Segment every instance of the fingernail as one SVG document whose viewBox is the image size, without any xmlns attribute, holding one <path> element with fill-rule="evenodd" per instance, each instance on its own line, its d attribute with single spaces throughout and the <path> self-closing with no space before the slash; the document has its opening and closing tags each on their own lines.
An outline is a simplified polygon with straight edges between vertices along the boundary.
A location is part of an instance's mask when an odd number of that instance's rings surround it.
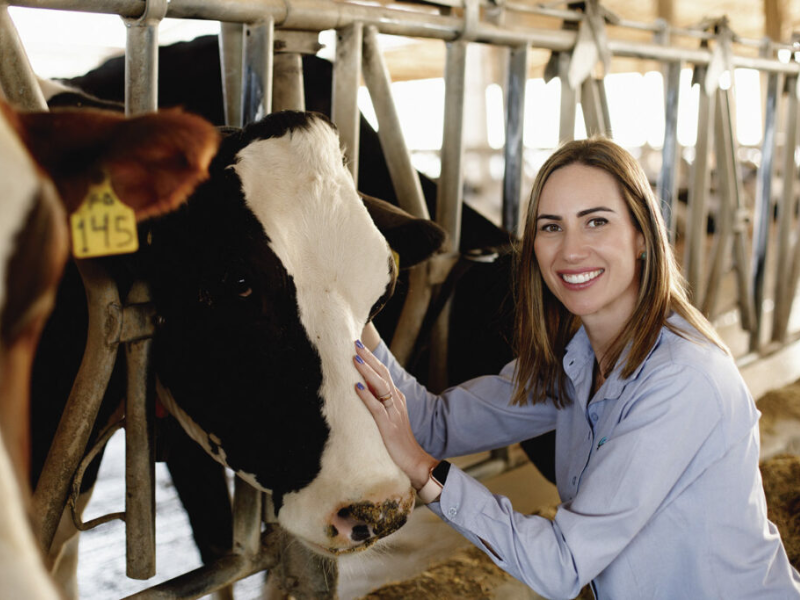
<svg viewBox="0 0 800 600">
<path fill-rule="evenodd" d="M 363 349 L 365 348 L 363 344 L 360 340 L 356 340 L 355 343 L 358 348 Z"/>
<path fill-rule="evenodd" d="M 364 390 L 365 388 L 362 383 L 358 382 L 356 385 L 359 390 Z"/>
<path fill-rule="evenodd" d="M 356 355 L 355 358 L 356 361 L 361 364 L 364 364 L 364 362 L 362 358 L 360 356 Z"/>
</svg>

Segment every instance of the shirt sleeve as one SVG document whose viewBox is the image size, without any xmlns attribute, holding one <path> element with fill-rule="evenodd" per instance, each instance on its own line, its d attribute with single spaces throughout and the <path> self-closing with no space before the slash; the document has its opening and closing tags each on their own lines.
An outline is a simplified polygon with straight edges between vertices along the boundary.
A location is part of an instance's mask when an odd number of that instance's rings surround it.
<svg viewBox="0 0 800 600">
<path fill-rule="evenodd" d="M 641 530 L 656 511 L 684 488 L 724 451 L 717 388 L 700 373 L 669 367 L 662 370 L 635 395 L 613 436 L 599 450 L 594 444 L 575 499 L 560 505 L 553 523 L 539 516 L 526 516 L 514 511 L 507 498 L 493 494 L 481 484 L 454 467 L 450 471 L 438 503 L 428 505 L 432 510 L 483 550 L 501 568 L 546 597 L 572 598 L 613 560 Z"/>
<path fill-rule="evenodd" d="M 438 458 L 461 456 L 505 446 L 540 435 L 555 428 L 557 410 L 552 402 L 515 406 L 510 404 L 513 388 L 514 361 L 505 366 L 498 375 L 479 377 L 444 391 L 441 395 L 432 394 L 411 375 L 402 368 L 382 341 L 373 354 L 388 367 L 395 385 L 406 397 L 411 426 L 416 439 L 427 452 Z"/>
</svg>

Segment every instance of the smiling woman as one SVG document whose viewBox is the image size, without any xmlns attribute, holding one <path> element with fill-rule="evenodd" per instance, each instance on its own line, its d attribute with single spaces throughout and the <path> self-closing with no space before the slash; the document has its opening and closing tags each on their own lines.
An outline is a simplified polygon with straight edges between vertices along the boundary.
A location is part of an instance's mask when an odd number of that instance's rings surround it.
<svg viewBox="0 0 800 600">
<path fill-rule="evenodd" d="M 355 391 L 371 411 L 390 454 L 434 513 L 484 551 L 497 565 L 545 597 L 574 598 L 589 583 L 596 598 L 696 598 L 705 597 L 800 598 L 800 576 L 790 564 L 774 525 L 768 519 L 759 470 L 758 410 L 731 357 L 704 317 L 690 304 L 669 245 L 660 210 L 641 167 L 629 153 L 609 140 L 596 138 L 564 144 L 545 162 L 534 183 L 518 263 L 516 359 L 495 375 L 471 380 L 434 396 L 403 370 L 371 327 L 365 328 L 354 365 L 365 381 Z M 561 503 L 552 521 L 515 512 L 508 499 L 494 493 L 443 459 L 497 448 L 556 430 L 556 482 Z"/>
</svg>

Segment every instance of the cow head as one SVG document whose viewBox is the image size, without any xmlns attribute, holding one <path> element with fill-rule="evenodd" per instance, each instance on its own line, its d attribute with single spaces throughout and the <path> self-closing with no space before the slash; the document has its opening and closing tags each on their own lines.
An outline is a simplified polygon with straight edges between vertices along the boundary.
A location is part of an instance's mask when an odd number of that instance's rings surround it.
<svg viewBox="0 0 800 600">
<path fill-rule="evenodd" d="M 256 487 L 271 492 L 279 524 L 318 550 L 333 554 L 364 548 L 403 525 L 415 499 L 409 481 L 390 459 L 372 418 L 352 389 L 360 377 L 352 365 L 353 341 L 393 290 L 396 269 L 390 248 L 358 193 L 345 165 L 336 130 L 325 117 L 312 113 L 288 112 L 274 114 L 225 138 L 211 168 L 211 176 L 180 211 L 149 223 L 140 234 L 148 242 L 142 251 L 161 323 L 154 349 L 160 399 L 193 438 L 214 457 Z M 427 220 L 413 220 L 427 242 L 430 254 L 441 245 L 444 234 Z M 412 229 L 395 229 L 397 243 L 415 244 Z M 378 203 L 369 199 L 370 211 L 379 211 Z"/>
</svg>

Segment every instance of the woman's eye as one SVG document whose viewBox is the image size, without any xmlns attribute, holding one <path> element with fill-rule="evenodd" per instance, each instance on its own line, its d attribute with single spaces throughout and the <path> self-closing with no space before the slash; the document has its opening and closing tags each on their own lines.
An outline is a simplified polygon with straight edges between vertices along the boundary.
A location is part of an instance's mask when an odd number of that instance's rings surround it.
<svg viewBox="0 0 800 600">
<path fill-rule="evenodd" d="M 551 233 L 552 232 L 556 232 L 560 230 L 559 226 L 557 224 L 553 223 L 547 223 L 543 225 L 542 225 L 540 229 L 543 232 Z"/>
<path fill-rule="evenodd" d="M 608 223 L 607 219 L 600 217 L 596 217 L 598 218 L 592 218 L 588 223 L 589 227 L 598 227 L 604 225 Z"/>
</svg>

